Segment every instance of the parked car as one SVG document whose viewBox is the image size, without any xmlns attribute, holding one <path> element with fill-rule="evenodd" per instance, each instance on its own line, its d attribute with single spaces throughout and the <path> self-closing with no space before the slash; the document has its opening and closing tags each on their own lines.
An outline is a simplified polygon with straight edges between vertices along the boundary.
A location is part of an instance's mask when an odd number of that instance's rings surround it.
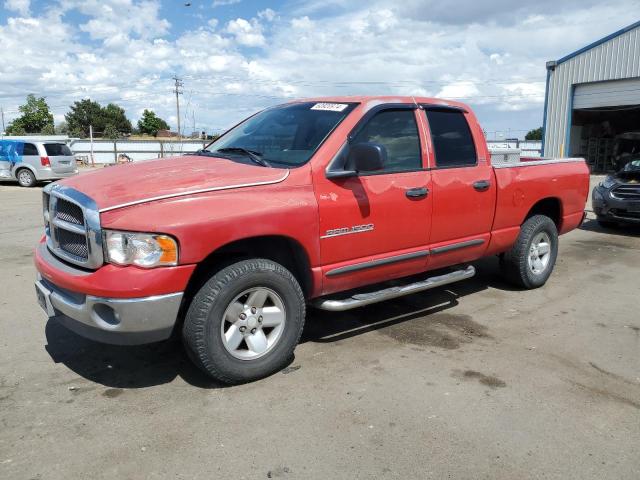
<svg viewBox="0 0 640 480">
<path fill-rule="evenodd" d="M 22 187 L 33 187 L 39 181 L 63 179 L 78 173 L 75 160 L 73 154 L 67 145 L 61 142 L 44 141 L 2 140 L 0 144 L 0 180 L 7 181 L 17 181 Z"/>
<path fill-rule="evenodd" d="M 597 216 L 598 223 L 605 228 L 615 227 L 619 224 L 640 224 L 640 155 L 636 154 L 635 158 L 629 160 L 617 173 L 608 176 L 592 190 L 592 207 Z"/>
<path fill-rule="evenodd" d="M 232 384 L 261 378 L 286 366 L 302 333 L 307 304 L 329 311 L 346 310 L 470 278 L 476 271 L 469 263 L 488 255 L 499 255 L 506 278 L 525 290 L 543 286 L 551 274 L 558 254 L 558 236 L 582 224 L 590 174 L 583 159 L 539 160 L 493 166 L 483 133 L 471 109 L 460 103 L 426 98 L 350 97 L 298 101 L 267 109 L 242 122 L 195 155 L 121 165 L 51 185 L 44 190 L 45 236 L 35 251 L 37 298 L 48 315 L 79 334 L 105 343 L 132 344 L 160 341 L 178 333 L 193 361 L 213 378 Z M 411 280 L 390 286 L 387 281 L 411 276 Z"/>
</svg>

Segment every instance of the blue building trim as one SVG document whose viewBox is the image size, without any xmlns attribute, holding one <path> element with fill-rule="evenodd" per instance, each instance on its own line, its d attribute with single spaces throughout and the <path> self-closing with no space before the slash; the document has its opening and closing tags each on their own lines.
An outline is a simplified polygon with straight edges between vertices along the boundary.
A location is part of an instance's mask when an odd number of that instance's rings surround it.
<svg viewBox="0 0 640 480">
<path fill-rule="evenodd" d="M 543 116 L 542 136 L 541 151 L 541 156 L 544 157 L 545 155 L 544 148 L 545 150 L 546 125 L 547 123 L 547 111 L 548 105 L 549 87 L 551 72 L 548 68 L 547 71 L 546 79 L 545 96 Z"/>
<path fill-rule="evenodd" d="M 562 63 L 583 53 L 608 41 L 640 26 L 640 21 L 638 21 L 622 29 L 617 31 L 594 42 L 584 47 L 557 60 L 557 64 Z"/>
</svg>

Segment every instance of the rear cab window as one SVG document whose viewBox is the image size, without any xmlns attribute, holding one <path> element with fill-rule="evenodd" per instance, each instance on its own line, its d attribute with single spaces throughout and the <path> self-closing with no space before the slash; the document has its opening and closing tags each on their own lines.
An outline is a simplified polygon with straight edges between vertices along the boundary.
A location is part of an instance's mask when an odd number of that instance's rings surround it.
<svg viewBox="0 0 640 480">
<path fill-rule="evenodd" d="M 447 168 L 473 166 L 477 165 L 477 152 L 471 131 L 464 113 L 458 110 L 445 108 L 441 109 L 428 107 L 425 109 L 435 153 L 436 168 Z"/>
<path fill-rule="evenodd" d="M 72 156 L 73 154 L 70 149 L 66 144 L 58 143 L 45 143 L 44 146 L 47 156 L 51 157 L 60 156 Z"/>
</svg>

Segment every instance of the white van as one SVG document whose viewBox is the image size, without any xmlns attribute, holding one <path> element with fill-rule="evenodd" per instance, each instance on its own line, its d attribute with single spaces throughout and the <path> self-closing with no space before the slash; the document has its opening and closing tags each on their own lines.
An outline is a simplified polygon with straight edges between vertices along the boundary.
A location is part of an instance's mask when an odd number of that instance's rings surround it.
<svg viewBox="0 0 640 480">
<path fill-rule="evenodd" d="M 78 173 L 75 158 L 69 147 L 65 143 L 57 141 L 38 141 L 4 140 L 0 142 L 0 181 L 17 181 L 22 187 L 32 187 L 39 181 L 61 179 Z"/>
</svg>

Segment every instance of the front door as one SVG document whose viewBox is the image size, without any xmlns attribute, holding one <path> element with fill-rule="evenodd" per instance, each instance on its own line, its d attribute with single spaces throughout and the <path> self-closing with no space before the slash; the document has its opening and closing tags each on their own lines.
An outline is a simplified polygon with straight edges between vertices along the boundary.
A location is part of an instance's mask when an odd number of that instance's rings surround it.
<svg viewBox="0 0 640 480">
<path fill-rule="evenodd" d="M 383 170 L 372 172 L 360 172 L 354 177 L 328 179 L 323 172 L 316 172 L 314 180 L 320 215 L 320 245 L 323 268 L 323 293 L 327 294 L 389 279 L 406 276 L 426 269 L 428 254 L 426 247 L 429 236 L 431 208 L 431 187 L 429 171 L 425 168 L 426 149 L 420 138 L 415 105 L 397 105 L 392 108 L 380 107 L 366 116 L 355 128 L 345 148 L 363 142 L 374 142 L 386 148 L 387 158 Z"/>
</svg>

